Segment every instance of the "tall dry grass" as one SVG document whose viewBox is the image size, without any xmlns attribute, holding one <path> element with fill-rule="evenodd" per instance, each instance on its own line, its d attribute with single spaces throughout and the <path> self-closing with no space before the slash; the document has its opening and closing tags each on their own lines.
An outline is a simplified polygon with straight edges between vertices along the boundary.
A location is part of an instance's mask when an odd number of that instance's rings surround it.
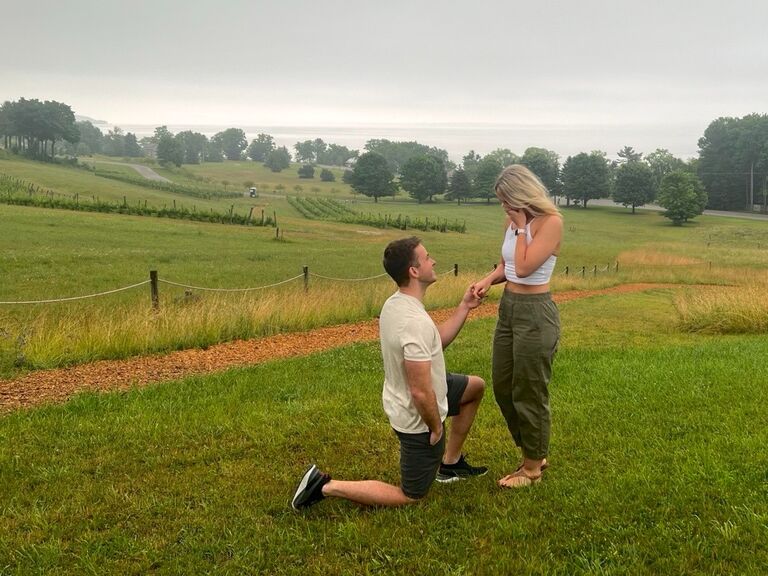
<svg viewBox="0 0 768 576">
<path fill-rule="evenodd" d="M 746 285 L 710 287 L 693 291 L 686 291 L 675 298 L 675 303 L 679 316 L 678 326 L 683 331 L 713 334 L 756 334 L 768 332 L 768 281 L 763 277 Z"/>
<path fill-rule="evenodd" d="M 106 303 L 83 314 L 83 307 L 61 308 L 45 308 L 6 334 L 4 352 L 0 357 L 0 373 L 8 375 L 15 370 L 49 368 L 104 359 L 110 359 L 212 345 L 221 342 L 304 330 L 376 317 L 384 301 L 396 288 L 388 276 L 364 282 L 336 282 L 314 279 L 306 292 L 300 282 L 281 289 L 240 294 L 196 293 L 186 296 L 179 291 L 166 289 L 159 309 L 155 312 L 145 302 L 110 306 Z M 425 304 L 430 309 L 447 307 L 457 304 L 467 287 L 475 278 L 443 275 L 429 290 Z"/>
<path fill-rule="evenodd" d="M 272 289 L 242 294 L 197 292 L 187 297 L 180 289 L 163 286 L 160 310 L 152 311 L 146 299 L 91 302 L 70 306 L 55 305 L 43 307 L 15 322 L 8 317 L 0 322 L 0 376 L 10 376 L 19 371 L 57 367 L 105 359 L 122 358 L 211 345 L 222 342 L 304 330 L 374 318 L 385 300 L 396 288 L 388 276 L 362 282 L 341 282 L 312 278 L 309 290 L 305 292 L 300 281 Z M 722 289 L 691 293 L 677 300 L 683 330 L 719 332 L 758 332 L 765 329 L 765 307 L 758 296 L 768 283 L 768 275 L 763 274 L 762 288 L 750 285 L 739 291 Z M 629 282 L 736 285 L 746 282 L 743 270 L 684 264 L 648 267 L 648 258 L 641 258 L 643 265 L 620 264 L 620 271 L 602 269 L 595 275 L 591 269 L 582 278 L 580 271 L 566 276 L 560 273 L 552 278 L 553 291 L 598 289 Z M 428 309 L 446 308 L 456 305 L 469 284 L 483 274 L 461 274 L 457 277 L 444 273 L 429 290 L 424 303 Z M 495 287 L 491 294 L 492 301 L 500 296 L 501 287 Z"/>
</svg>

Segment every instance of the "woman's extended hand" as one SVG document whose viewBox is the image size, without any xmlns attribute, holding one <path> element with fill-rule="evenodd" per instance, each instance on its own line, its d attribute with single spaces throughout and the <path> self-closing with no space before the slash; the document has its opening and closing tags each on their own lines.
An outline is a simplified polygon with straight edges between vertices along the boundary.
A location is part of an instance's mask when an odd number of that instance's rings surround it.
<svg viewBox="0 0 768 576">
<path fill-rule="evenodd" d="M 480 299 L 484 298 L 487 294 L 490 287 L 492 283 L 488 278 L 484 278 L 484 279 L 474 283 L 470 287 L 470 288 L 475 296 Z"/>
</svg>

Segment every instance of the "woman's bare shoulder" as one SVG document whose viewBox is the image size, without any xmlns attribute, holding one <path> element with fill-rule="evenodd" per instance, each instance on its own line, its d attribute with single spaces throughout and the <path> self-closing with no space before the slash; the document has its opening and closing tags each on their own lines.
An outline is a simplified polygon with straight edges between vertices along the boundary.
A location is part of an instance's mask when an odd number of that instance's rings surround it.
<svg viewBox="0 0 768 576">
<path fill-rule="evenodd" d="M 532 231 L 544 228 L 553 229 L 562 229 L 563 225 L 563 220 L 562 215 L 558 213 L 559 214 L 547 214 L 537 217 L 532 225 Z"/>
</svg>

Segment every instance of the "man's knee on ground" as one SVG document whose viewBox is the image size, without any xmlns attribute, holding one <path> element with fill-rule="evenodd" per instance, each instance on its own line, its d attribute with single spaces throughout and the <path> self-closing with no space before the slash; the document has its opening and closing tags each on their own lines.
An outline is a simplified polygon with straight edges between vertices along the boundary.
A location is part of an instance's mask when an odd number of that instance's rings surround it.
<svg viewBox="0 0 768 576">
<path fill-rule="evenodd" d="M 403 486 L 399 486 L 401 491 L 407 504 L 413 504 L 421 501 L 426 498 L 430 491 L 431 485 L 423 489 L 419 488 L 411 489 L 407 489 Z"/>
<path fill-rule="evenodd" d="M 468 381 L 464 396 L 462 399 L 468 402 L 479 400 L 483 398 L 485 391 L 485 381 L 478 376 L 470 375 Z"/>
<path fill-rule="evenodd" d="M 405 504 L 414 504 L 419 502 L 425 499 L 429 493 L 429 491 L 425 492 L 421 494 L 408 493 L 407 495 L 404 491 L 403 493 Z"/>
</svg>

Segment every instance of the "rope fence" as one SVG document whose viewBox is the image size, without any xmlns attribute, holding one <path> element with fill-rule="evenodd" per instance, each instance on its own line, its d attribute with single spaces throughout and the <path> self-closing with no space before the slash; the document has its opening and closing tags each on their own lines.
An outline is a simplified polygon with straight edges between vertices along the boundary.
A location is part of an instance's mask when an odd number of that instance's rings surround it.
<svg viewBox="0 0 768 576">
<path fill-rule="evenodd" d="M 341 278 L 322 275 L 309 270 L 309 266 L 304 266 L 301 274 L 273 283 L 260 286 L 240 288 L 217 288 L 192 285 L 159 278 L 157 271 L 150 271 L 150 278 L 141 282 L 107 291 L 86 295 L 51 299 L 20 301 L 0 301 L 0 305 L 28 305 L 58 303 L 76 301 L 105 296 L 133 289 L 150 283 L 150 295 L 153 308 L 159 308 L 159 284 L 164 284 L 185 289 L 187 295 L 191 295 L 192 290 L 210 292 L 233 293 L 237 292 L 241 293 L 269 289 L 303 279 L 305 291 L 309 289 L 310 277 L 332 282 L 362 282 L 388 277 L 387 273 L 364 277 L 354 278 Z M 595 277 L 600 273 L 619 273 L 619 261 L 603 266 L 596 265 L 571 267 L 566 265 L 556 276 L 577 277 L 585 278 L 589 275 Z M 712 262 L 707 262 L 688 264 L 642 265 L 646 267 L 668 267 L 707 266 L 712 270 Z M 453 268 L 439 274 L 440 277 L 452 274 L 458 277 L 459 265 L 454 263 Z M 494 263 L 493 270 L 498 265 Z"/>
<path fill-rule="evenodd" d="M 37 304 L 54 303 L 80 300 L 98 297 L 132 289 L 149 283 L 152 281 L 150 280 L 145 280 L 145 281 L 128 286 L 94 294 L 72 297 L 67 297 L 63 298 L 42 300 L 30 301 L 0 302 L 0 305 L 31 304 Z"/>
<path fill-rule="evenodd" d="M 158 282 L 188 289 L 215 292 L 244 292 L 260 290 L 278 286 L 291 282 L 303 277 L 305 274 L 301 274 L 294 277 L 272 284 L 262 286 L 245 288 L 214 288 L 189 285 L 161 279 L 158 279 Z"/>
</svg>

